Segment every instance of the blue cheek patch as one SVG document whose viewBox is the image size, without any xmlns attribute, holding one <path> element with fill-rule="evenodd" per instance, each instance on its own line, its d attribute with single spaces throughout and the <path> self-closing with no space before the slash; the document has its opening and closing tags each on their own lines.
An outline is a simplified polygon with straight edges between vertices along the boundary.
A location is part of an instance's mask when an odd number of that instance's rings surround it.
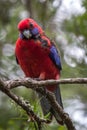
<svg viewBox="0 0 87 130">
<path fill-rule="evenodd" d="M 24 36 L 21 32 L 19 35 L 20 39 L 24 39 Z"/>
<path fill-rule="evenodd" d="M 60 57 L 57 50 L 55 46 L 52 46 L 50 49 L 50 54 L 49 55 L 51 59 L 58 68 L 58 69 L 62 70 L 61 62 Z"/>
<path fill-rule="evenodd" d="M 34 36 L 39 34 L 39 32 L 38 28 L 35 28 L 31 30 L 31 34 L 34 35 Z"/>
</svg>

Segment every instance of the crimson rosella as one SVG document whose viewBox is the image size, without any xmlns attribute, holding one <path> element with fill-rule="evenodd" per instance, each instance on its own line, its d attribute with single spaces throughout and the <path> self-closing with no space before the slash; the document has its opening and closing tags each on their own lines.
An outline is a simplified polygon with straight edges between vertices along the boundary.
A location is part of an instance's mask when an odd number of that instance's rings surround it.
<svg viewBox="0 0 87 130">
<path fill-rule="evenodd" d="M 56 47 L 52 41 L 47 37 L 42 29 L 34 20 L 30 18 L 26 18 L 26 19 L 20 21 L 18 25 L 19 35 L 19 36 L 16 42 L 15 54 L 16 56 L 17 62 L 20 66 L 24 72 L 27 78 L 28 77 L 29 77 L 41 80 L 54 79 L 59 79 L 60 75 L 61 68 L 62 70 L 61 63 L 59 53 L 56 48 Z M 50 120 L 52 120 L 53 115 L 59 124 L 63 125 L 63 121 L 50 104 L 46 97 L 45 97 L 40 94 L 39 95 L 40 101 L 42 109 L 44 115 L 46 115 L 49 113 L 50 113 L 50 117 L 49 115 Z M 59 85 L 54 85 L 50 86 L 46 86 L 46 91 L 50 91 L 54 93 L 57 101 L 63 109 L 63 107 L 62 102 Z"/>
</svg>

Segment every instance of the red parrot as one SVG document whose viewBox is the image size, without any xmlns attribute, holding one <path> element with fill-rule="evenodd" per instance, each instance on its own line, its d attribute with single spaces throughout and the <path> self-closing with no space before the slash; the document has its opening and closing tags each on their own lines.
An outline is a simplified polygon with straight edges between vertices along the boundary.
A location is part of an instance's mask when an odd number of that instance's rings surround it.
<svg viewBox="0 0 87 130">
<path fill-rule="evenodd" d="M 26 19 L 21 20 L 18 25 L 19 35 L 19 36 L 16 42 L 15 52 L 17 63 L 19 64 L 26 76 L 27 77 L 29 77 L 41 80 L 54 79 L 59 79 L 60 75 L 60 72 L 62 68 L 61 65 L 60 57 L 56 47 L 52 41 L 47 37 L 42 29 L 34 20 L 30 18 L 26 18 Z M 43 111 L 43 114 L 46 115 L 49 113 L 50 113 L 50 117 L 49 115 L 50 120 L 52 120 L 53 115 L 59 124 L 63 125 L 63 121 L 59 116 L 54 110 L 52 106 L 50 104 L 48 100 L 40 94 L 39 94 L 41 106 Z M 46 86 L 46 91 L 50 91 L 54 93 L 57 101 L 60 105 L 63 109 L 63 107 L 60 90 L 59 85 L 53 85 L 51 86 Z"/>
</svg>

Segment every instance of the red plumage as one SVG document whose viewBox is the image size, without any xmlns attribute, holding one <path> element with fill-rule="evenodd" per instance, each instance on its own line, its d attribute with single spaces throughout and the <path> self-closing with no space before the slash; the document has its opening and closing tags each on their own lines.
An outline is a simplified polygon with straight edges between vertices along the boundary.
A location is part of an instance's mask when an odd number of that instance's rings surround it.
<svg viewBox="0 0 87 130">
<path fill-rule="evenodd" d="M 44 74 L 44 79 L 56 79 L 60 77 L 60 70 L 58 70 L 52 61 L 49 56 L 49 49 L 44 48 L 40 45 L 42 44 L 40 41 L 31 39 L 26 40 L 25 38 L 25 40 L 18 38 L 18 39 L 16 43 L 16 50 L 15 50 L 17 58 L 22 69 L 27 77 L 38 78 L 42 74 Z M 43 31 L 39 25 L 37 25 L 37 23 L 31 19 L 25 19 L 27 20 L 22 20 L 18 25 L 18 29 L 21 31 L 26 28 L 30 28 L 30 27 L 29 23 L 34 25 L 34 27 L 38 27 L 39 29 L 39 33 L 44 36 L 42 36 L 42 37 L 47 40 L 47 41 L 50 47 L 51 44 L 50 39 L 49 39 L 44 35 L 43 34 L 44 31 Z M 48 86 L 49 90 L 53 90 L 56 88 L 53 86 Z"/>
<path fill-rule="evenodd" d="M 60 71 L 55 65 L 49 56 L 50 50 L 50 46 L 51 48 L 52 44 L 49 38 L 46 37 L 43 30 L 42 29 L 34 20 L 27 18 L 29 19 L 25 19 L 21 21 L 18 25 L 19 32 L 22 33 L 23 30 L 26 29 L 30 29 L 32 25 L 32 29 L 33 28 L 37 27 L 39 31 L 40 37 L 46 41 L 48 47 L 44 47 L 42 46 L 42 42 L 38 39 L 29 38 L 29 39 L 24 38 L 24 39 L 19 37 L 16 42 L 16 44 L 15 53 L 19 64 L 24 72 L 27 78 L 28 77 L 35 78 L 39 78 L 44 80 L 49 79 L 59 79 L 60 75 Z M 47 86 L 49 87 L 45 87 L 49 90 L 53 92 L 54 92 L 57 87 L 58 86 Z M 61 104 L 63 103 L 60 103 L 61 107 L 62 106 Z"/>
<path fill-rule="evenodd" d="M 31 18 L 27 18 L 25 19 L 20 21 L 18 25 L 19 32 L 20 31 L 21 31 L 25 29 L 29 29 L 32 24 L 33 26 L 38 28 L 39 30 L 40 35 L 41 34 L 45 33 L 44 32 L 40 26 L 32 19 Z"/>
<path fill-rule="evenodd" d="M 32 40 L 22 40 L 19 38 L 16 43 L 16 55 L 19 63 L 22 69 L 27 77 L 38 78 L 39 78 L 40 75 L 44 73 L 45 76 L 44 79 L 55 79 L 60 76 L 60 72 L 59 71 L 53 63 L 49 57 L 49 50 L 47 50 L 43 48 L 39 45 L 36 43 L 35 42 L 35 41 L 31 39 Z M 54 87 L 50 87 L 49 85 L 49 89 L 52 90 L 54 89 Z"/>
</svg>

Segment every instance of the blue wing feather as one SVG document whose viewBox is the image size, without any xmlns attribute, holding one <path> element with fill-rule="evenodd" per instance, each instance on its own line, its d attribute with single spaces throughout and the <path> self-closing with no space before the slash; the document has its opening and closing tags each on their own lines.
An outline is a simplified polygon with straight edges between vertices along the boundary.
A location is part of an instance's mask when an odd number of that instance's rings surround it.
<svg viewBox="0 0 87 130">
<path fill-rule="evenodd" d="M 57 50 L 55 46 L 52 45 L 51 49 L 50 47 L 50 52 L 49 56 L 54 63 L 58 68 L 58 69 L 62 70 L 62 67 L 60 57 Z"/>
</svg>

